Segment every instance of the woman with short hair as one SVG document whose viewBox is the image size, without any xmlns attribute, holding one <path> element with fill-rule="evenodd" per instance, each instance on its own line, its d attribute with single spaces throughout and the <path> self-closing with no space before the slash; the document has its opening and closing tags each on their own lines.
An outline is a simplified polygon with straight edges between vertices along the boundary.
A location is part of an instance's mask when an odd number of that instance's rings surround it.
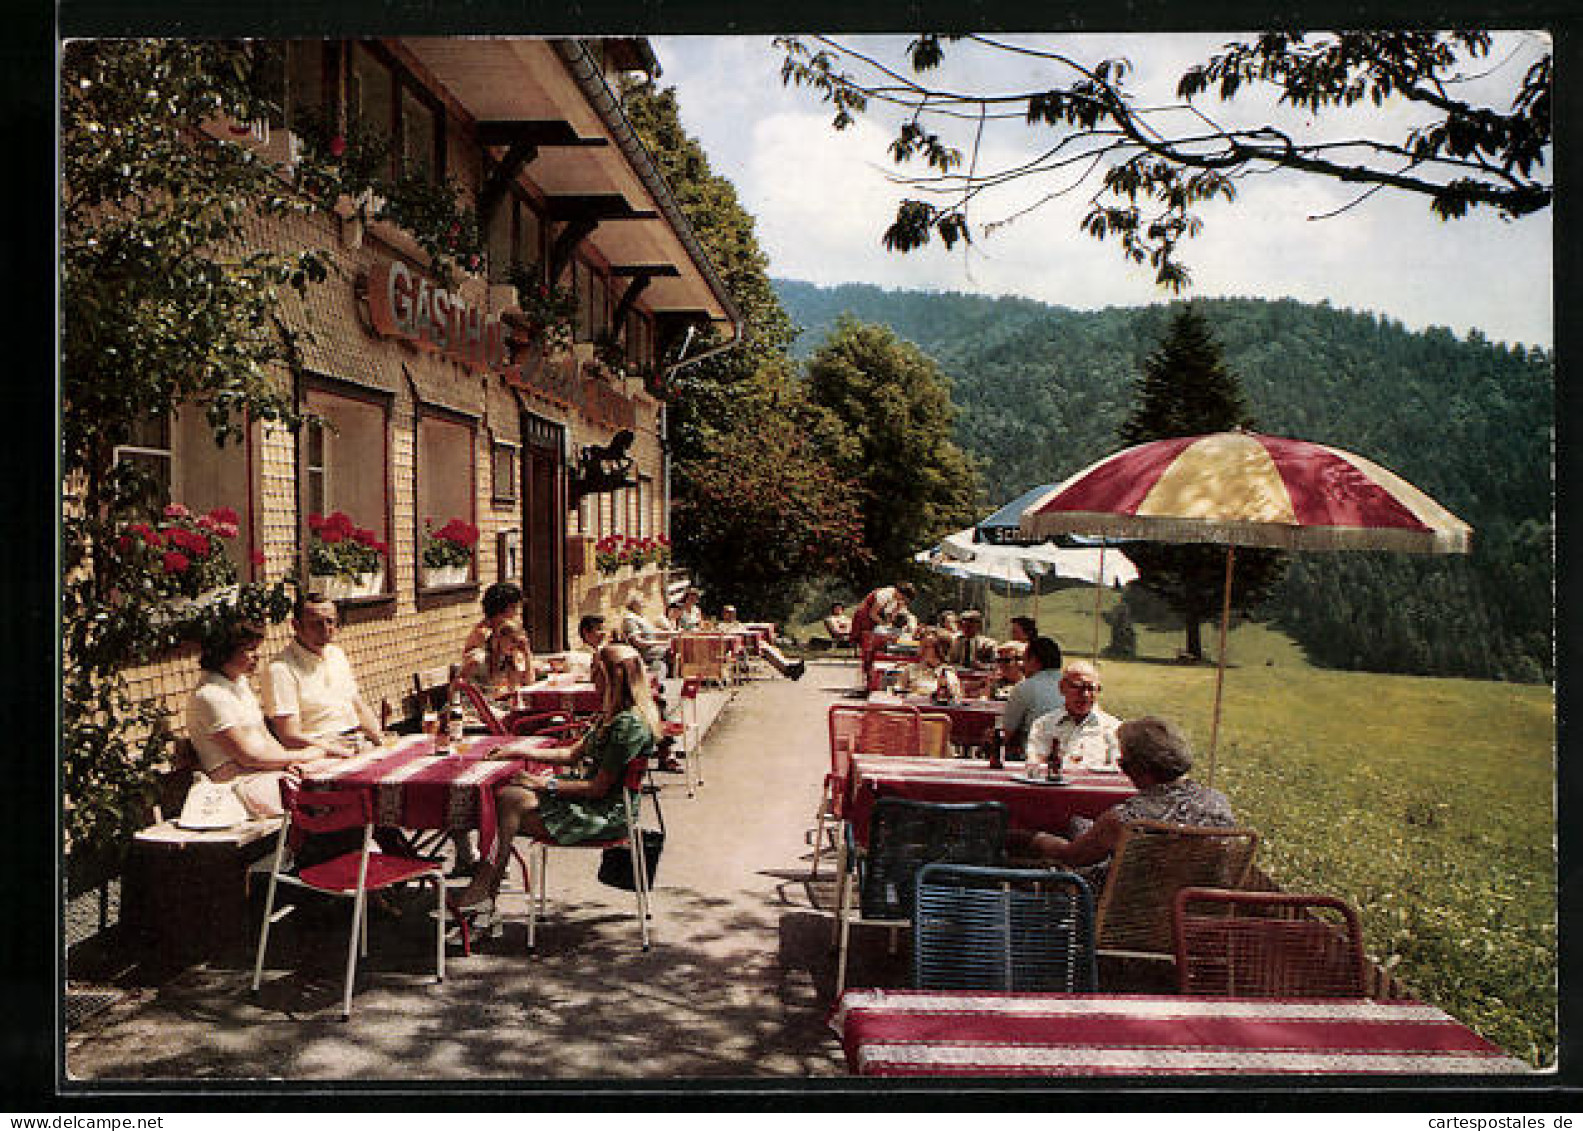
<svg viewBox="0 0 1583 1131">
<path fill-rule="evenodd" d="M 281 745 L 265 724 L 262 709 L 247 678 L 256 671 L 264 633 L 257 626 L 243 622 L 227 622 L 205 636 L 198 661 L 204 673 L 186 708 L 187 733 L 204 774 L 213 782 L 229 784 L 252 816 L 281 816 L 280 782 L 287 774 L 295 775 L 303 765 L 330 755 L 318 744 L 290 750 Z"/>
<path fill-rule="evenodd" d="M 1073 818 L 1069 838 L 1046 832 L 1010 831 L 1006 848 L 1015 855 L 1034 856 L 1042 862 L 1080 868 L 1108 862 L 1119 843 L 1124 826 L 1131 821 L 1152 820 L 1187 826 L 1235 827 L 1236 821 L 1226 795 L 1185 777 L 1193 762 L 1187 737 L 1171 723 L 1159 717 L 1147 716 L 1121 723 L 1117 730 L 1121 771 L 1138 787 L 1138 793 L 1106 810 L 1092 824 L 1081 818 Z"/>
</svg>

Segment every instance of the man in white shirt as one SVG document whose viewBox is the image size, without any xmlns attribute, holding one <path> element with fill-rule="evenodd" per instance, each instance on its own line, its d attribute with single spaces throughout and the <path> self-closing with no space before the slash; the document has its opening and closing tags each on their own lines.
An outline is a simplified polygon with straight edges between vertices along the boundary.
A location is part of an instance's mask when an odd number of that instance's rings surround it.
<svg viewBox="0 0 1583 1131">
<path fill-rule="evenodd" d="M 339 623 L 335 602 L 313 593 L 299 596 L 291 621 L 295 639 L 269 664 L 263 683 L 265 715 L 282 746 L 293 749 L 316 745 L 336 753 L 355 754 L 359 734 L 377 744 L 385 739 L 379 721 L 363 700 L 345 652 L 333 642 Z"/>
<path fill-rule="evenodd" d="M 1065 708 L 1039 717 L 1031 725 L 1026 746 L 1026 757 L 1030 766 L 1048 764 L 1057 742 L 1065 766 L 1104 767 L 1116 768 L 1120 755 L 1116 731 L 1121 721 L 1098 708 L 1097 701 L 1101 686 L 1097 672 L 1091 663 L 1079 660 L 1066 664 L 1059 684 Z"/>
</svg>

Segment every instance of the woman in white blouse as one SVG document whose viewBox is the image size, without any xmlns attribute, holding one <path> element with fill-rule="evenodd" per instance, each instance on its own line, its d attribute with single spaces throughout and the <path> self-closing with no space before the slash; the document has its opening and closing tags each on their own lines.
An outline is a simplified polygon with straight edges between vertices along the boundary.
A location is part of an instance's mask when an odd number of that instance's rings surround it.
<svg viewBox="0 0 1583 1131">
<path fill-rule="evenodd" d="M 281 745 L 265 725 L 261 708 L 247 677 L 257 670 L 263 634 L 257 627 L 243 623 L 227 624 L 204 642 L 199 662 L 204 674 L 186 709 L 187 731 L 204 773 L 211 781 L 232 784 L 245 807 L 255 816 L 281 815 L 279 781 L 289 773 L 294 775 L 301 766 L 327 756 L 327 752 L 318 745 L 289 750 Z"/>
</svg>

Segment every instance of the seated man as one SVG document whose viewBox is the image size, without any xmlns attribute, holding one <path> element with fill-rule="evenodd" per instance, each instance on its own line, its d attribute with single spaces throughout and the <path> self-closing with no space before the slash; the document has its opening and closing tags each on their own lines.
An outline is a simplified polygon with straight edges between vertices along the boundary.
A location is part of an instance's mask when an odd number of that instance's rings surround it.
<svg viewBox="0 0 1583 1131">
<path fill-rule="evenodd" d="M 580 618 L 578 629 L 579 646 L 567 652 L 566 656 L 568 671 L 586 683 L 591 677 L 591 665 L 593 657 L 608 639 L 608 633 L 605 627 L 605 617 L 597 614 L 589 614 Z"/>
<path fill-rule="evenodd" d="M 1086 869 L 1109 862 L 1127 822 L 1147 819 L 1187 826 L 1233 827 L 1237 824 L 1227 798 L 1219 791 L 1198 784 L 1185 776 L 1193 761 L 1187 738 L 1169 722 L 1153 716 L 1122 722 L 1117 732 L 1122 770 L 1140 792 L 1107 810 L 1093 823 L 1074 817 L 1067 837 L 1044 831 L 1010 830 L 1006 849 L 1015 857 L 1032 858 L 1043 864 Z M 1102 880 L 1102 872 L 1089 871 L 1089 879 Z"/>
<path fill-rule="evenodd" d="M 1052 638 L 1040 636 L 1030 643 L 1023 656 L 1024 679 L 1011 689 L 1001 723 L 1007 735 L 1009 756 L 1021 757 L 1030 727 L 1037 718 L 1062 708 L 1064 699 L 1060 686 L 1061 653 L 1059 645 Z"/>
<path fill-rule="evenodd" d="M 953 665 L 965 667 L 987 667 L 994 664 L 997 644 L 993 639 L 983 634 L 983 613 L 977 610 L 967 610 L 960 615 L 960 633 L 951 644 L 949 659 Z"/>
<path fill-rule="evenodd" d="M 339 624 L 336 603 L 317 593 L 300 594 L 295 604 L 291 624 L 294 638 L 268 666 L 263 681 L 265 718 L 281 745 L 290 750 L 320 747 L 333 753 L 350 754 L 357 752 L 359 737 L 377 745 L 386 738 L 378 720 L 363 699 L 345 652 L 333 642 Z"/>
<path fill-rule="evenodd" d="M 1026 745 L 1026 756 L 1030 769 L 1059 758 L 1063 766 L 1106 767 L 1117 765 L 1119 754 L 1116 732 L 1121 721 L 1098 708 L 1097 700 L 1101 687 L 1096 669 L 1088 661 L 1074 660 L 1065 665 L 1059 685 L 1064 699 L 1064 708 L 1041 716 L 1031 724 Z"/>
<path fill-rule="evenodd" d="M 625 642 L 638 651 L 644 662 L 657 679 L 663 680 L 668 677 L 669 640 L 658 627 L 649 623 L 643 615 L 643 597 L 634 593 L 626 603 L 621 622 L 620 636 Z"/>
<path fill-rule="evenodd" d="M 1009 642 L 996 647 L 996 667 L 990 683 L 992 692 L 1008 692 L 1023 680 L 1023 667 L 1022 662 L 1024 649 L 1013 643 Z"/>
<path fill-rule="evenodd" d="M 851 643 L 852 621 L 846 614 L 844 604 L 837 602 L 832 604 L 829 615 L 824 618 L 823 624 L 834 645 L 843 646 Z"/>
</svg>

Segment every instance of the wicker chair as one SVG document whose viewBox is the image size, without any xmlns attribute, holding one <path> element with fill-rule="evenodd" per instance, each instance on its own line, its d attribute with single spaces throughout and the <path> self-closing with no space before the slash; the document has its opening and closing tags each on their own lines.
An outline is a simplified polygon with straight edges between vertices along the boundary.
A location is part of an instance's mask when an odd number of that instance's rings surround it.
<svg viewBox="0 0 1583 1131">
<path fill-rule="evenodd" d="M 851 832 L 847 827 L 848 846 L 839 885 L 836 920 L 839 947 L 836 995 L 844 990 L 851 925 L 858 923 L 891 927 L 891 949 L 895 950 L 897 930 L 911 922 L 917 873 L 923 865 L 940 862 L 997 867 L 1003 863 L 1008 812 L 1002 803 L 938 804 L 886 797 L 878 798 L 870 821 L 867 851 L 860 851 L 850 842 Z"/>
<path fill-rule="evenodd" d="M 1340 899 L 1323 895 L 1225 890 L 1193 887 L 1177 892 L 1173 920 L 1179 988 L 1185 993 L 1221 996 L 1290 997 L 1368 997 L 1368 975 L 1359 922 L 1354 910 Z"/>
<path fill-rule="evenodd" d="M 1175 949 L 1172 927 L 1173 902 L 1179 890 L 1189 887 L 1241 888 L 1251 867 L 1259 836 L 1252 829 L 1185 826 L 1150 820 L 1128 822 L 1110 862 L 1098 903 L 1096 931 L 1098 952 L 1102 956 L 1174 961 Z"/>
<path fill-rule="evenodd" d="M 675 676 L 684 680 L 692 678 L 713 682 L 723 687 L 731 682 L 729 638 L 723 635 L 686 633 L 673 637 L 673 653 L 676 663 Z"/>
<path fill-rule="evenodd" d="M 815 818 L 814 850 L 810 879 L 817 880 L 819 863 L 824 851 L 825 831 L 827 827 L 838 830 L 844 818 L 844 807 L 851 756 L 855 753 L 896 756 L 916 756 L 923 752 L 920 711 L 909 706 L 854 704 L 836 704 L 829 709 L 828 720 L 831 763 Z M 835 847 L 839 858 L 844 849 L 839 841 Z"/>
<path fill-rule="evenodd" d="M 1097 988 L 1093 898 L 1088 884 L 1075 874 L 1045 870 L 995 869 L 932 863 L 918 872 L 914 917 L 913 985 L 919 989 L 1014 991 L 1091 992 Z"/>
</svg>

